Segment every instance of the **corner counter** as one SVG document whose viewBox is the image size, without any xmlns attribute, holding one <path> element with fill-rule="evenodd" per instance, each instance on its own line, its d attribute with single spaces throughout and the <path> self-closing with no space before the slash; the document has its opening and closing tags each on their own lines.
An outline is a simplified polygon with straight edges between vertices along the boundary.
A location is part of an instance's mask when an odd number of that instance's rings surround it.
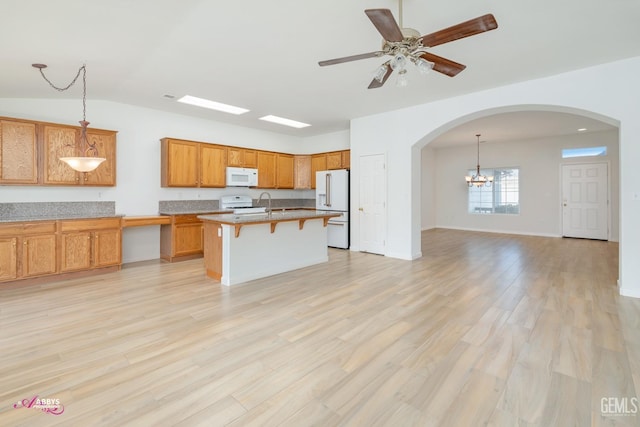
<svg viewBox="0 0 640 427">
<path fill-rule="evenodd" d="M 339 216 L 339 213 L 303 209 L 305 210 L 281 210 L 257 214 L 240 214 L 198 215 L 204 223 L 204 248 L 205 266 L 208 276 L 220 281 L 224 285 L 228 286 L 301 268 L 328 261 L 327 232 L 327 223 L 330 218 Z"/>
</svg>

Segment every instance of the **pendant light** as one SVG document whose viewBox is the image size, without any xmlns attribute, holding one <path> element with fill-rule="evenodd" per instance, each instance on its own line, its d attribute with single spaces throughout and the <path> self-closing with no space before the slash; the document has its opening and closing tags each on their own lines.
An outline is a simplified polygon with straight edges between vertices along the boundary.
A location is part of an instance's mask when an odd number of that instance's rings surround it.
<svg viewBox="0 0 640 427">
<path fill-rule="evenodd" d="M 43 70 L 48 65 L 36 63 L 31 65 L 35 68 L 39 70 L 41 75 L 50 86 L 56 90 L 62 92 L 67 90 L 75 84 L 82 72 L 83 92 L 82 98 L 83 112 L 83 116 L 80 122 L 81 128 L 80 141 L 78 149 L 80 156 L 72 157 L 60 157 L 59 159 L 67 164 L 73 169 L 80 172 L 90 172 L 96 169 L 100 164 L 107 159 L 99 156 L 98 150 L 96 144 L 91 144 L 87 137 L 87 127 L 89 123 L 86 119 L 86 65 L 82 65 L 79 69 L 75 77 L 70 84 L 63 88 L 56 87 L 44 74 Z"/>
<path fill-rule="evenodd" d="M 490 187 L 493 181 L 494 181 L 494 177 L 492 176 L 481 175 L 480 172 L 479 149 L 480 139 L 481 134 L 476 134 L 477 140 L 477 166 L 475 175 L 469 175 L 465 176 L 465 181 L 469 187 L 475 186 L 476 187 L 484 187 L 482 186 Z"/>
</svg>

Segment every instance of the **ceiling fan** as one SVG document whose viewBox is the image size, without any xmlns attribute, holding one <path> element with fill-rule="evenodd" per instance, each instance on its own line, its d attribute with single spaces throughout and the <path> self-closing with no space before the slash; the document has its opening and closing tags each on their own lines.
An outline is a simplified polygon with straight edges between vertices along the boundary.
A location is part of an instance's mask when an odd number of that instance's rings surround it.
<svg viewBox="0 0 640 427">
<path fill-rule="evenodd" d="M 402 28 L 402 0 L 399 0 L 399 8 L 400 26 L 396 21 L 389 9 L 366 9 L 365 13 L 382 36 L 384 40 L 381 50 L 323 61 L 319 62 L 320 67 L 375 57 L 389 56 L 393 57 L 380 66 L 376 71 L 375 76 L 367 88 L 371 89 L 383 86 L 394 70 L 398 70 L 398 86 L 406 86 L 406 62 L 412 62 L 421 73 L 427 73 L 432 69 L 453 78 L 467 66 L 428 52 L 428 49 L 439 45 L 492 30 L 499 26 L 492 14 L 487 14 L 423 36 L 416 30 L 409 28 Z"/>
</svg>

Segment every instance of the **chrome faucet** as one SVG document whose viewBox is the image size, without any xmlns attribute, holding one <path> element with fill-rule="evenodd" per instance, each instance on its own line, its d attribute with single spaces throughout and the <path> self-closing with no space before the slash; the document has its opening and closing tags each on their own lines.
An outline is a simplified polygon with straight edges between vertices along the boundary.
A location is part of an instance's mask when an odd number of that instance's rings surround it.
<svg viewBox="0 0 640 427">
<path fill-rule="evenodd" d="M 259 204 L 262 199 L 263 195 L 265 195 L 265 193 L 268 197 L 268 206 L 267 211 L 270 216 L 271 214 L 271 197 L 270 193 L 265 191 L 261 193 L 257 202 Z"/>
</svg>

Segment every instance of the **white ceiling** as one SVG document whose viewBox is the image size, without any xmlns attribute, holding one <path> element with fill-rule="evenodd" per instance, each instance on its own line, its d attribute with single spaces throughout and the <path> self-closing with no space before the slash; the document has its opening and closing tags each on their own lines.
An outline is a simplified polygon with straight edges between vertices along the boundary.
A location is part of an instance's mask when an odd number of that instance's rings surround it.
<svg viewBox="0 0 640 427">
<path fill-rule="evenodd" d="M 467 65 L 467 69 L 453 79 L 434 72 L 425 77 L 410 71 L 408 88 L 395 88 L 393 75 L 382 89 L 367 90 L 373 71 L 384 60 L 375 58 L 320 68 L 317 61 L 378 50 L 382 39 L 364 13 L 367 8 L 389 8 L 397 16 L 398 0 L 327 0 L 312 2 L 297 0 L 255 0 L 235 1 L 191 0 L 3 0 L 0 33 L 1 70 L 0 97 L 80 98 L 80 86 L 61 94 L 50 88 L 30 65 L 37 62 L 49 64 L 46 74 L 57 86 L 67 85 L 82 63 L 87 63 L 88 100 L 101 99 L 131 104 L 302 137 L 347 129 L 350 119 L 516 82 L 546 76 L 624 58 L 640 55 L 640 1 L 636 0 L 486 0 L 435 1 L 431 0 L 404 0 L 404 25 L 426 34 L 487 13 L 493 13 L 500 27 L 496 30 L 435 47 L 433 53 Z M 246 115 L 234 116 L 177 103 L 163 95 L 180 96 L 188 94 L 251 109 Z M 313 124 L 307 128 L 298 130 L 260 121 L 258 117 L 271 114 Z M 491 134 L 490 126 L 505 122 L 487 119 L 486 124 L 476 123 L 456 139 L 473 141 L 475 133 Z M 90 108 L 86 119 L 93 120 Z"/>
</svg>

